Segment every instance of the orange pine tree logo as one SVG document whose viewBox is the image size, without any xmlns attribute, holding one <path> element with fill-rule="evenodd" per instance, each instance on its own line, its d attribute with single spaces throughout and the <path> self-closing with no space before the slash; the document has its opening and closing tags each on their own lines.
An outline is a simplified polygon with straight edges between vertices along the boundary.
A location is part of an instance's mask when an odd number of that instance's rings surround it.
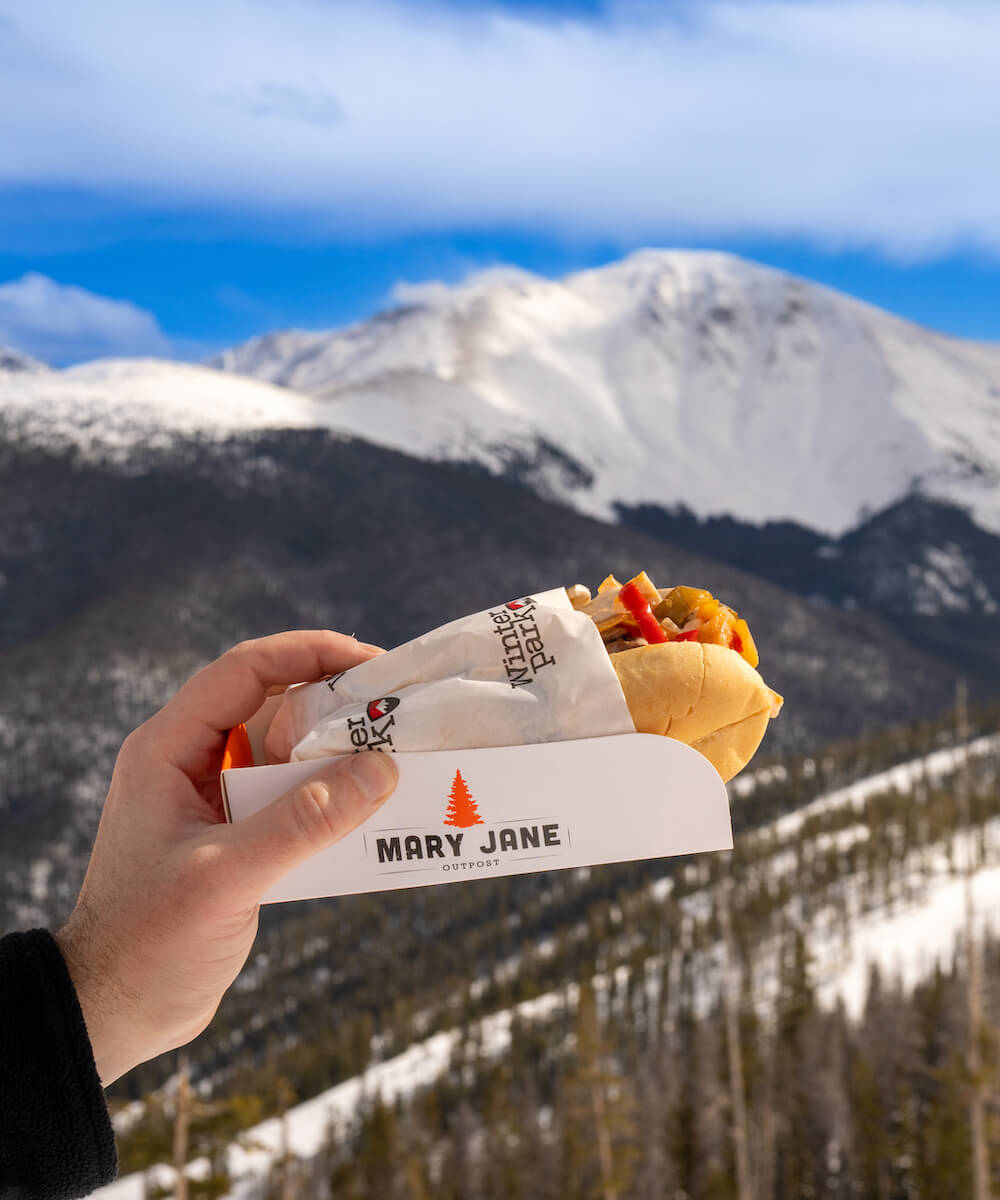
<svg viewBox="0 0 1000 1200">
<path fill-rule="evenodd" d="M 484 823 L 474 800 L 460 771 L 456 770 L 455 777 L 449 795 L 449 804 L 443 824 L 464 828 Z"/>
</svg>

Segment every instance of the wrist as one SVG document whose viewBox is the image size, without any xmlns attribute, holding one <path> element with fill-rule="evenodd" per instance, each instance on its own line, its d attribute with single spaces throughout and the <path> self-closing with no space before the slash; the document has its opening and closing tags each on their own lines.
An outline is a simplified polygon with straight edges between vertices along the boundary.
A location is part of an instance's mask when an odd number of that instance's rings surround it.
<svg viewBox="0 0 1000 1200">
<path fill-rule="evenodd" d="M 129 1022 L 122 1020 L 127 1006 L 111 967 L 108 954 L 95 954 L 95 941 L 86 918 L 75 912 L 65 926 L 54 934 L 74 987 L 86 1027 L 99 1077 L 104 1088 L 108 1086 L 142 1060 L 142 1056 L 134 1054 L 127 1033 Z"/>
</svg>

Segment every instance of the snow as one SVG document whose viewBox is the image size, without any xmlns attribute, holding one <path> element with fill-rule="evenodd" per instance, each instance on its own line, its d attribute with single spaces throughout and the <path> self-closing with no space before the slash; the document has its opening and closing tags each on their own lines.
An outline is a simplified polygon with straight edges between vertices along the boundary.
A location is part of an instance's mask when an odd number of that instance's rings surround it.
<svg viewBox="0 0 1000 1200">
<path fill-rule="evenodd" d="M 701 514 L 731 514 L 752 522 L 791 519 L 836 536 L 918 487 L 928 495 L 964 505 L 985 528 L 1000 532 L 1000 347 L 941 336 L 832 290 L 727 254 L 647 249 L 605 267 L 549 281 L 515 269 L 479 273 L 461 285 L 408 288 L 404 306 L 341 330 L 272 332 L 218 356 L 219 370 L 151 360 L 106 360 L 55 372 L 10 355 L 10 370 L 0 369 L 0 411 L 31 439 L 80 443 L 88 452 L 124 454 L 137 441 L 265 428 L 321 427 L 430 459 L 475 460 L 498 472 L 519 458 L 535 464 L 534 485 L 591 515 L 614 519 L 617 503 L 683 504 Z M 931 599 L 967 565 L 931 558 L 921 581 Z M 544 455 L 543 445 L 555 446 L 583 470 L 574 471 Z M 984 595 L 978 602 L 993 612 L 998 599 Z"/>
<path fill-rule="evenodd" d="M 325 423 L 314 401 L 291 391 L 205 367 L 147 359 L 101 360 L 64 370 L 27 370 L 0 377 L 0 415 L 20 438 L 48 445 L 80 447 L 86 454 L 126 458 L 136 444 L 165 445 L 178 435 L 220 437 L 246 431 L 273 428 L 322 427 Z"/>
<path fill-rule="evenodd" d="M 288 1110 L 283 1131 L 281 1119 L 271 1118 L 244 1133 L 243 1144 L 233 1143 L 227 1151 L 227 1167 L 236 1184 L 229 1194 L 234 1198 L 244 1196 L 281 1156 L 284 1144 L 298 1157 L 315 1156 L 332 1131 L 344 1132 L 365 1104 L 380 1096 L 385 1104 L 410 1095 L 433 1082 L 445 1072 L 462 1040 L 462 1031 L 453 1029 L 432 1035 L 390 1059 L 370 1066 L 362 1075 L 355 1076 Z M 470 1035 L 484 1054 L 497 1057 L 509 1047 L 513 1020 L 544 1020 L 577 999 L 575 984 L 564 989 L 540 996 L 483 1018 L 473 1026 Z M 132 1173 L 91 1194 L 104 1200 L 144 1200 L 143 1173 Z M 163 1165 L 152 1168 L 152 1176 L 168 1188 L 172 1184 L 173 1170 Z M 187 1173 L 196 1178 L 208 1166 L 202 1159 L 188 1164 Z"/>
<path fill-rule="evenodd" d="M 839 996 L 852 1018 L 861 1016 L 866 998 L 871 964 L 877 963 L 884 976 L 898 980 L 908 990 L 929 974 L 937 964 L 950 965 L 965 919 L 963 879 L 943 876 L 928 887 L 918 902 L 891 912 L 880 912 L 853 921 L 848 947 L 809 943 L 814 954 L 819 1001 L 831 1006 Z M 977 918 L 977 933 L 1000 930 L 1000 866 L 980 870 L 973 880 L 973 903 Z"/>
<path fill-rule="evenodd" d="M 843 854 L 855 846 L 870 839 L 870 831 L 867 825 L 857 824 L 834 832 L 821 835 L 814 840 L 813 844 L 817 853 L 825 853 L 829 850 L 833 849 Z"/>
<path fill-rule="evenodd" d="M 985 528 L 1000 529 L 1000 348 L 940 336 L 837 292 L 722 253 L 647 250 L 602 268 L 547 281 L 522 271 L 485 273 L 457 286 L 413 289 L 409 306 L 337 332 L 268 334 L 222 355 L 220 365 L 307 392 L 322 401 L 331 426 L 429 458 L 472 458 L 501 470 L 512 446 L 529 453 L 544 438 L 594 474 L 593 487 L 549 471 L 543 483 L 563 499 L 598 517 L 614 517 L 614 502 L 684 504 L 703 514 L 731 513 L 754 522 L 792 518 L 833 535 L 854 526 L 863 510 L 878 511 L 920 485 L 927 494 L 967 505 Z"/>
<path fill-rule="evenodd" d="M 46 859 L 36 859 L 29 865 L 29 891 L 32 898 L 37 901 L 47 900 L 49 879 L 53 868 L 53 863 Z"/>
<path fill-rule="evenodd" d="M 918 847 L 896 874 L 913 885 L 887 905 L 863 913 L 853 880 L 840 884 L 850 916 L 850 935 L 846 943 L 832 905 L 820 910 L 808 933 L 818 998 L 828 1006 L 841 1000 L 850 1016 L 862 1013 L 872 963 L 909 989 L 938 964 L 950 963 L 965 921 L 964 881 L 954 870 L 964 865 L 972 843 L 963 831 L 952 836 L 950 846 Z M 298 1157 L 314 1156 L 331 1132 L 343 1134 L 364 1104 L 379 1096 L 386 1102 L 408 1097 L 442 1077 L 462 1044 L 463 1030 L 453 1028 L 435 1033 L 288 1111 L 284 1125 L 275 1117 L 244 1133 L 242 1144 L 230 1145 L 227 1162 L 234 1184 L 229 1195 L 236 1200 L 256 1200 L 262 1178 L 281 1155 L 284 1144 Z M 964 759 L 1000 754 L 1000 735 L 978 737 L 967 746 L 942 748 L 818 797 L 809 804 L 745 836 L 774 846 L 772 853 L 751 867 L 775 879 L 796 869 L 797 851 L 785 843 L 798 836 L 807 818 L 848 808 L 860 812 L 870 800 L 891 790 L 910 791 L 922 777 L 933 783 L 954 774 Z M 480 1019 L 468 1031 L 469 1042 L 484 1054 L 498 1058 L 508 1049 L 514 1020 L 543 1022 L 564 1011 L 572 1011 L 578 1000 L 578 984 L 571 983 Z M 992 865 L 1000 848 L 1000 817 L 988 821 L 981 835 L 987 858 L 972 880 L 977 933 L 1000 932 L 1000 866 Z M 721 943 L 697 953 L 698 1010 L 708 1013 L 721 980 L 724 962 Z M 843 853 L 872 836 L 869 826 L 859 822 L 820 835 L 809 845 L 821 851 L 834 847 Z M 776 945 L 760 947 L 755 955 L 757 996 L 764 1006 L 777 981 Z M 123 1178 L 93 1194 L 106 1200 L 144 1200 L 143 1177 L 137 1173 Z M 679 901 L 689 919 L 704 922 L 711 918 L 714 901 L 707 888 L 697 888 Z M 663 959 L 653 955 L 643 963 L 645 986 L 655 1001 Z M 670 876 L 650 884 L 652 895 L 663 902 L 677 890 L 676 880 Z M 149 1174 L 166 1188 L 172 1184 L 172 1168 L 159 1164 Z M 593 977 L 594 988 L 606 1004 L 610 977 L 604 974 Z M 684 881 L 696 885 L 702 874 L 697 863 L 685 866 Z M 627 981 L 629 967 L 617 966 L 613 975 L 619 986 Z M 208 1169 L 204 1159 L 187 1166 L 192 1178 Z M 534 953 L 552 953 L 549 937 L 539 940 Z M 505 964 L 506 972 L 516 971 L 519 955 Z M 136 1118 L 134 1110 L 121 1115 L 123 1125 Z"/>
<path fill-rule="evenodd" d="M 951 542 L 939 547 L 927 547 L 924 552 L 925 566 L 912 563 L 908 569 L 915 597 L 914 610 L 923 615 L 936 616 L 945 611 L 964 612 L 976 608 L 989 615 L 997 613 L 1000 606 L 985 586 L 976 576 L 975 569 L 959 546 Z"/>
<path fill-rule="evenodd" d="M 726 785 L 731 797 L 742 798 L 752 794 L 758 786 L 766 786 L 769 782 L 784 781 L 787 777 L 787 768 L 781 764 L 776 764 L 771 766 L 743 772 Z"/>
<path fill-rule="evenodd" d="M 779 839 L 784 840 L 796 834 L 808 819 L 841 808 L 850 807 L 856 810 L 862 809 L 869 799 L 892 790 L 908 793 L 923 777 L 932 784 L 953 773 L 967 753 L 970 759 L 1000 753 L 1000 735 L 987 735 L 973 740 L 967 747 L 947 747 L 897 765 L 887 770 L 866 777 L 844 788 L 827 793 L 806 805 L 778 819 L 769 827 Z"/>
</svg>

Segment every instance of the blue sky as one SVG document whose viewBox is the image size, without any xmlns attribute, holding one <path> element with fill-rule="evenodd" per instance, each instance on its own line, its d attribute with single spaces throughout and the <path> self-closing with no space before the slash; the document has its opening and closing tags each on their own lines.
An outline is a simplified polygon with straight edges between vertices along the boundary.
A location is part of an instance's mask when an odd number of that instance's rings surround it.
<svg viewBox="0 0 1000 1200">
<path fill-rule="evenodd" d="M 64 0 L 0 0 L 0 339 L 58 364 L 110 353 L 153 353 L 196 358 L 270 328 L 344 325 L 389 304 L 397 282 L 457 281 L 482 268 L 509 262 L 550 276 L 606 262 L 643 245 L 723 248 L 819 280 L 933 327 L 967 336 L 1000 339 L 1000 92 L 1000 6 L 980 0 L 708 0 L 608 3 L 279 0 L 91 0 L 84 6 Z"/>
</svg>

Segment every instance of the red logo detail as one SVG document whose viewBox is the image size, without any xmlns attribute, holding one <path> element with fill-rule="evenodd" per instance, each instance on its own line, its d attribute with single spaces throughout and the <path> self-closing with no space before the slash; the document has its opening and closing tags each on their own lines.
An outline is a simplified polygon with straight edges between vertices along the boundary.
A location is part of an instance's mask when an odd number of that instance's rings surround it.
<svg viewBox="0 0 1000 1200">
<path fill-rule="evenodd" d="M 400 700 L 396 697 L 389 696 L 371 701 L 367 706 L 367 715 L 370 721 L 376 721 L 381 719 L 398 707 Z"/>
<path fill-rule="evenodd" d="M 449 795 L 449 803 L 443 824 L 464 828 L 484 823 L 476 804 L 460 771 L 456 770 L 455 776 Z"/>
<path fill-rule="evenodd" d="M 505 606 L 509 609 L 513 611 L 517 611 L 525 607 L 525 606 L 522 602 L 514 601 L 509 603 Z"/>
</svg>

